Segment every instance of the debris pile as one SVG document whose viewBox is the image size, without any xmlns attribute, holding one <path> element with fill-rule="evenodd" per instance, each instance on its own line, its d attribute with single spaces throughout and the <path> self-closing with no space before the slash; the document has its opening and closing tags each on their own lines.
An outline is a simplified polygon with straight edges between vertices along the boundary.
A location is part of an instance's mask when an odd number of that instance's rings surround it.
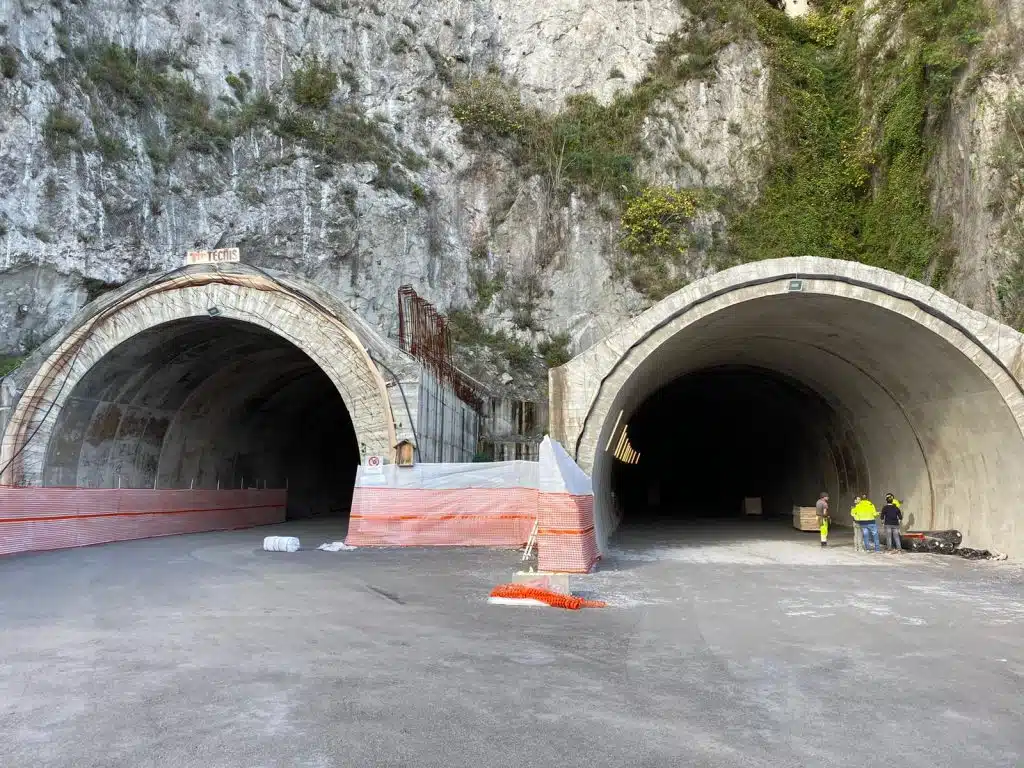
<svg viewBox="0 0 1024 768">
<path fill-rule="evenodd" d="M 981 550 L 959 546 L 962 541 L 962 533 L 956 530 L 940 531 L 910 532 L 902 534 L 903 549 L 913 552 L 923 552 L 954 555 L 971 560 L 983 560 L 987 559 L 1000 560 L 1008 559 L 1005 554 L 994 553 L 988 550 Z"/>
<path fill-rule="evenodd" d="M 321 545 L 316 549 L 330 552 L 347 551 L 351 551 L 357 549 L 357 547 L 348 545 L 341 541 L 336 541 L 332 542 L 327 542 Z"/>
</svg>

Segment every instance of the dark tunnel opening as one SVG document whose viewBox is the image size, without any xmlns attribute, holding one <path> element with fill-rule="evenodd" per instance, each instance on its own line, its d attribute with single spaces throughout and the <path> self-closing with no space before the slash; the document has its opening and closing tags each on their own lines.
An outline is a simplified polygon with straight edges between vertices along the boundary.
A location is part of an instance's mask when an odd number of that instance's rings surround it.
<svg viewBox="0 0 1024 768">
<path fill-rule="evenodd" d="M 838 415 L 823 397 L 793 379 L 770 370 L 746 366 L 724 366 L 691 373 L 668 383 L 645 400 L 629 417 L 628 432 L 632 448 L 641 454 L 637 464 L 615 461 L 611 469 L 611 488 L 624 526 L 678 524 L 747 519 L 789 524 L 794 505 L 811 506 L 822 489 L 845 493 L 857 485 L 859 453 L 851 431 L 845 430 Z M 760 499 L 761 516 L 746 516 L 745 498 Z"/>
<path fill-rule="evenodd" d="M 219 318 L 192 318 L 157 326 L 137 334 L 97 361 L 76 385 L 59 416 L 47 452 L 43 483 L 49 486 L 156 488 L 288 488 L 288 519 L 348 515 L 360 453 L 351 417 L 333 382 L 313 360 L 281 336 L 253 324 Z"/>
</svg>

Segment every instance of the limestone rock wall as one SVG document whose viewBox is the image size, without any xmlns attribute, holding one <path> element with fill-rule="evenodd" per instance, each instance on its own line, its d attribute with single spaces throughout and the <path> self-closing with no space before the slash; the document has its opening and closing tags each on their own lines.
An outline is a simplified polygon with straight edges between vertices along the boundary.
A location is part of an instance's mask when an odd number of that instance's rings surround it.
<svg viewBox="0 0 1024 768">
<path fill-rule="evenodd" d="M 618 240 L 616 218 L 577 196 L 553 203 L 539 179 L 525 177 L 498 153 L 467 150 L 449 107 L 453 79 L 495 69 L 518 84 L 524 103 L 553 112 L 571 95 L 592 94 L 604 103 L 641 80 L 659 44 L 677 28 L 685 13 L 674 0 L 557 0 L 541 3 L 446 0 L 236 0 L 232 2 L 132 0 L 16 0 L 3 6 L 2 31 L 17 73 L 0 79 L 0 291 L 0 354 L 20 354 L 41 342 L 95 293 L 141 274 L 175 268 L 187 249 L 238 245 L 249 263 L 292 272 L 316 281 L 389 336 L 396 332 L 396 288 L 407 282 L 443 310 L 472 302 L 469 266 L 473 244 L 485 243 L 488 268 L 514 279 L 539 276 L 535 324 L 547 333 L 569 333 L 573 350 L 592 342 L 649 302 L 611 276 L 609 261 Z M 336 101 L 373 123 L 397 160 L 389 178 L 370 155 L 330 163 L 268 131 L 250 131 L 218 154 L 186 147 L 171 160 L 154 156 L 153 139 L 170 136 L 172 125 L 151 125 L 108 104 L 84 86 L 74 52 L 110 42 L 148 55 L 174 53 L 183 61 L 179 75 L 208 99 L 213 113 L 237 98 L 226 78 L 245 72 L 254 91 L 282 95 L 294 70 L 315 55 L 341 74 Z M 751 125 L 763 124 L 763 69 L 748 46 L 726 58 L 716 81 L 687 88 L 685 107 L 651 123 L 646 138 L 658 166 L 664 154 L 685 155 L 690 171 L 663 172 L 666 181 L 753 186 L 756 171 L 737 158 L 738 137 L 726 133 L 729 116 L 742 114 Z M 541 335 L 512 327 L 507 303 L 496 301 L 483 309 L 485 323 L 531 343 Z M 69 138 L 47 123 L 55 110 L 73 120 L 78 132 Z M 53 144 L 70 146 L 56 157 Z"/>
<path fill-rule="evenodd" d="M 1011 322 L 1018 320 L 999 298 L 1000 284 L 1024 256 L 1024 230 L 1020 227 L 1024 209 L 1024 198 L 1020 193 L 1021 176 L 1009 180 L 1001 168 L 1005 163 L 1019 167 L 1024 157 L 1024 124 L 1016 123 L 1017 134 L 1008 124 L 1008 107 L 1024 98 L 1024 2 L 1020 0 L 992 0 L 989 7 L 992 18 L 990 29 L 965 79 L 971 90 L 962 94 L 948 117 L 943 138 L 931 169 L 935 213 L 950 225 L 956 254 L 948 286 L 949 294 L 975 309 Z"/>
<path fill-rule="evenodd" d="M 514 83 L 526 105 L 554 114 L 570 96 L 591 95 L 603 103 L 644 81 L 662 45 L 689 22 L 695 3 L 676 0 L 232 0 L 11 0 L 0 7 L 0 274 L 0 355 L 22 355 L 42 342 L 89 299 L 138 275 L 176 268 L 188 249 L 239 246 L 247 262 L 308 278 L 350 307 L 387 337 L 397 334 L 396 288 L 408 282 L 443 311 L 474 305 L 485 327 L 532 347 L 555 334 L 568 338 L 568 352 L 578 352 L 651 304 L 613 270 L 621 236 L 615 200 L 578 194 L 552 195 L 544 178 L 524 172 L 506 152 L 469 145 L 450 109 L 457 81 L 492 70 Z M 771 59 L 757 41 L 739 38 L 715 50 L 713 61 L 653 106 L 643 127 L 638 173 L 652 183 L 723 190 L 735 201 L 756 199 L 766 153 Z M 1003 131 L 1002 104 L 1021 84 L 1022 0 L 991 0 L 1000 20 L 1002 64 L 954 109 L 932 172 L 935 212 L 951 222 L 957 253 L 949 290 L 957 299 L 998 316 L 997 284 L 1015 256 L 1005 234 L 1014 217 L 992 205 L 1000 182 L 991 166 Z M 349 121 L 329 153 L 299 125 L 259 124 L 259 94 L 283 106 L 294 72 L 315 56 L 339 75 L 330 114 Z M 546 379 L 540 354 L 517 370 L 473 353 L 459 362 L 510 397 L 538 397 Z M 149 94 L 145 82 L 129 82 L 97 53 L 111 42 L 144 62 L 171 60 L 169 93 Z M 698 215 L 683 279 L 696 279 L 718 268 L 705 254 L 729 224 L 717 210 Z M 531 324 L 524 328 L 509 297 L 523 285 L 531 292 Z M 216 115 L 251 116 L 254 126 L 223 136 Z M 501 282 L 494 300 L 481 300 L 474 273 Z M 204 113 L 188 88 L 210 105 Z M 129 95 L 111 101 L 110 88 Z M 144 115 L 148 99 L 160 107 Z M 108 90 L 88 85 L 104 79 Z"/>
</svg>

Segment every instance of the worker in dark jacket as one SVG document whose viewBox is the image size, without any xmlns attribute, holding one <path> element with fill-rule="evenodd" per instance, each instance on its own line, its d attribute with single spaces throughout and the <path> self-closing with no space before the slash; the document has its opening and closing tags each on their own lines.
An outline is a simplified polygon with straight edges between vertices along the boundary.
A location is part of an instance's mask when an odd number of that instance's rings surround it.
<svg viewBox="0 0 1024 768">
<path fill-rule="evenodd" d="M 900 527 L 903 517 L 901 506 L 890 492 L 885 498 L 885 504 L 880 511 L 883 527 L 883 537 L 890 552 L 899 552 L 902 548 L 900 533 Z"/>
<path fill-rule="evenodd" d="M 830 520 L 829 509 L 829 493 L 822 491 L 816 504 L 816 514 L 819 527 L 821 544 L 822 547 L 827 546 Z"/>
</svg>

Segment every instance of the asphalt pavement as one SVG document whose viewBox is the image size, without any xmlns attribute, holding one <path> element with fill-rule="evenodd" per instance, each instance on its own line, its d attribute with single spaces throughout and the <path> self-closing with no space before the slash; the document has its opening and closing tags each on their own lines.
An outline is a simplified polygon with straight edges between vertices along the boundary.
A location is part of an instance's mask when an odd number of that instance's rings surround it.
<svg viewBox="0 0 1024 768">
<path fill-rule="evenodd" d="M 1024 578 L 1019 564 L 963 561 L 935 555 L 856 555 L 844 536 L 823 552 L 814 536 L 757 523 L 624 529 L 598 574 L 573 580 L 574 590 L 610 601 L 609 608 L 579 611 L 487 605 L 486 593 L 520 567 L 518 552 L 463 549 L 365 549 L 327 554 L 312 547 L 343 535 L 343 525 L 326 521 L 243 531 L 182 536 L 0 558 L 0 719 L 4 768 L 120 767 L 231 768 L 318 766 L 876 766 L 1012 766 L 1024 764 Z M 261 552 L 259 543 L 269 534 L 299 535 L 305 549 L 294 554 Z"/>
</svg>

